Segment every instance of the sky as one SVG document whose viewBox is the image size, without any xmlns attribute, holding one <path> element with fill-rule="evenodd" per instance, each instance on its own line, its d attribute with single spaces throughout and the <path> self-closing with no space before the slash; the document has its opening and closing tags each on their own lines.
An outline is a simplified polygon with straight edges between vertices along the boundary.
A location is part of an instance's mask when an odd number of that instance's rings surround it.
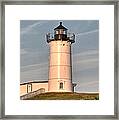
<svg viewBox="0 0 119 120">
<path fill-rule="evenodd" d="M 75 91 L 78 92 L 99 92 L 99 21 L 97 20 L 21 20 L 20 23 L 20 77 L 21 83 L 31 81 L 37 80 L 40 81 L 47 81 L 48 79 L 48 64 L 49 46 L 46 40 L 46 34 L 49 33 L 53 33 L 55 28 L 59 25 L 60 22 L 63 22 L 63 26 L 67 28 L 69 33 L 74 33 L 75 35 L 75 43 L 72 44 L 72 81 L 78 85 L 75 87 Z"/>
</svg>

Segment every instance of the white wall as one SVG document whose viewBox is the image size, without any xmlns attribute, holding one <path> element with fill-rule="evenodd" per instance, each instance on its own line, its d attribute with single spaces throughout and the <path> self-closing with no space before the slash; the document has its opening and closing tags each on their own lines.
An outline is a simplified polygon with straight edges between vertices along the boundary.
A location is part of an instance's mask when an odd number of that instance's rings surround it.
<svg viewBox="0 0 119 120">
<path fill-rule="evenodd" d="M 32 91 L 35 91 L 41 88 L 44 88 L 46 93 L 47 91 L 48 93 L 48 83 L 30 83 L 31 84 L 32 86 Z M 23 94 L 27 94 L 27 86 L 29 83 L 27 83 L 25 84 L 21 84 L 20 87 L 20 96 L 25 95 Z"/>
</svg>

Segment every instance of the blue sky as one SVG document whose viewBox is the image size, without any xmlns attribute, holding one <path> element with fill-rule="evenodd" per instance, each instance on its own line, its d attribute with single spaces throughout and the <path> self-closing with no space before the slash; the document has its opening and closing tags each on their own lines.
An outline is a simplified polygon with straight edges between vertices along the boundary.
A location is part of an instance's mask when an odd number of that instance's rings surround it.
<svg viewBox="0 0 119 120">
<path fill-rule="evenodd" d="M 72 74 L 72 82 L 77 83 L 76 90 L 78 92 L 98 92 L 99 90 L 99 21 L 97 20 L 47 20 L 21 20 L 20 23 L 20 45 L 21 51 L 20 49 L 21 73 L 21 83 L 24 82 L 36 80 L 48 80 L 48 59 L 49 47 L 47 42 L 46 41 L 46 33 L 53 33 L 54 31 L 53 29 L 58 26 L 60 21 L 62 21 L 64 26 L 67 28 L 69 33 L 74 33 L 76 37 L 75 41 L 76 42 L 72 44 L 72 67 L 73 65 Z"/>
</svg>

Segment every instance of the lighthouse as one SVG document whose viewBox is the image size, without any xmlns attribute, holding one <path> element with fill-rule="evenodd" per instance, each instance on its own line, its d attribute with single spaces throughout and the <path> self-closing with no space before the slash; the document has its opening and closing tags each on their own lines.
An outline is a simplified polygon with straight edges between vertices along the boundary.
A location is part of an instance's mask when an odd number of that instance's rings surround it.
<svg viewBox="0 0 119 120">
<path fill-rule="evenodd" d="M 67 33 L 68 29 L 62 25 L 62 22 L 60 22 L 59 26 L 54 29 L 54 33 L 53 34 L 49 33 L 46 35 L 47 41 L 47 42 L 49 45 L 49 66 L 48 83 L 48 92 L 73 92 L 73 88 L 74 86 L 72 82 L 72 65 L 71 46 L 75 41 L 75 37 L 74 33 Z"/>
</svg>

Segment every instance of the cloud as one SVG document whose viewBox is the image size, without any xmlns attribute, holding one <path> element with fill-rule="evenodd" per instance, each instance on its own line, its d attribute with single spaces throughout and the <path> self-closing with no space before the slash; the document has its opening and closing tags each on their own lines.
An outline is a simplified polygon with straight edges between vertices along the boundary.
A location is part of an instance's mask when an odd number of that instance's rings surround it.
<svg viewBox="0 0 119 120">
<path fill-rule="evenodd" d="M 24 72 L 22 71 L 27 71 L 36 69 L 40 69 L 38 68 L 42 69 L 46 68 L 48 65 L 48 63 L 44 62 L 45 63 L 35 64 L 23 66 L 21 66 L 21 71 Z"/>
<path fill-rule="evenodd" d="M 82 92 L 80 93 L 87 92 L 94 92 L 92 93 L 97 92 L 99 92 L 99 81 L 98 80 L 96 81 L 92 81 L 80 83 L 78 83 L 75 89 L 77 92 Z"/>
<path fill-rule="evenodd" d="M 37 25 L 42 25 L 47 22 L 43 21 L 45 22 L 38 21 L 40 22 L 35 22 L 35 23 L 28 26 L 24 28 L 21 28 L 21 34 L 20 32 L 21 35 L 26 34 L 33 30 L 33 28 L 39 26 Z"/>
<path fill-rule="evenodd" d="M 77 77 L 78 75 L 78 73 L 82 72 L 86 73 L 84 72 L 89 71 L 87 72 L 92 71 L 90 70 L 94 69 L 98 70 L 99 66 L 99 55 L 98 50 L 90 50 L 86 51 L 79 53 L 73 55 L 73 61 L 72 59 L 73 67 L 73 72 Z"/>
<path fill-rule="evenodd" d="M 100 84 L 99 83 L 99 81 L 90 81 L 88 82 L 81 82 L 83 83 L 78 82 L 77 85 L 78 83 L 80 87 L 86 86 L 85 87 L 96 85 Z"/>
<path fill-rule="evenodd" d="M 21 81 L 20 79 L 21 83 L 24 82 L 30 81 L 33 80 L 31 81 L 38 80 L 42 80 L 40 81 L 47 80 L 48 80 L 48 72 L 47 67 L 44 68 L 40 69 L 42 68 L 37 69 L 39 68 L 33 70 L 29 70 L 21 72 Z"/>
<path fill-rule="evenodd" d="M 90 56 L 94 55 L 98 55 L 99 53 L 100 52 L 96 49 L 92 49 L 94 50 L 90 50 L 84 51 L 79 53 L 73 54 L 73 57 L 78 57 L 81 56 L 79 57 L 85 56 L 92 55 Z"/>
<path fill-rule="evenodd" d="M 91 31 L 80 33 L 74 34 L 77 36 L 81 35 L 79 36 L 83 35 L 86 35 L 91 34 L 96 32 L 100 32 L 98 31 L 100 30 L 96 29 Z"/>
<path fill-rule="evenodd" d="M 99 61 L 99 55 L 98 50 L 90 50 L 86 51 L 79 53 L 73 55 L 73 58 L 74 64 L 81 64 L 85 63 L 87 65 L 86 63 L 97 62 Z"/>
<path fill-rule="evenodd" d="M 76 61 L 78 62 L 75 63 L 84 64 L 88 63 L 88 64 L 92 62 L 98 62 L 99 61 L 98 58 L 91 58 L 93 59 L 88 59 Z"/>
<path fill-rule="evenodd" d="M 34 80 L 39 80 L 43 81 L 44 80 L 48 80 L 48 63 L 44 63 L 46 62 L 40 64 L 36 64 L 24 66 L 21 67 L 21 83 L 24 82 L 30 81 L 36 79 Z"/>
<path fill-rule="evenodd" d="M 27 54 L 21 54 L 20 60 L 21 62 L 21 64 L 19 65 L 24 66 L 37 64 L 41 64 L 45 62 L 48 62 L 48 51 L 47 53 L 44 49 L 43 51 L 41 47 L 41 50 L 37 51 L 39 50 L 36 50 L 32 49 L 34 50 L 29 49 L 31 50 L 27 49 Z"/>
</svg>

